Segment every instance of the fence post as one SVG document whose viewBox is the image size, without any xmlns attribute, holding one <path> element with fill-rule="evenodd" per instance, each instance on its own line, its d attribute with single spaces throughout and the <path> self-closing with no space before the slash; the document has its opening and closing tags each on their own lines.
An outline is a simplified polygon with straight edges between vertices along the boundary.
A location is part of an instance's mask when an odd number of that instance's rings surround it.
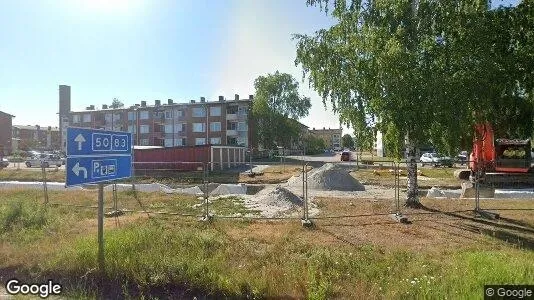
<svg viewBox="0 0 534 300">
<path fill-rule="evenodd" d="M 396 221 L 400 223 L 405 223 L 403 224 L 409 223 L 407 216 L 403 216 L 400 210 L 400 173 L 399 175 L 400 169 L 400 161 L 399 163 L 393 162 L 394 170 L 394 181 L 395 195 L 396 209 L 395 213 L 391 214 L 390 215 L 391 218 Z"/>
<path fill-rule="evenodd" d="M 43 164 L 41 164 L 42 172 L 43 185 L 44 197 L 44 203 L 47 204 L 48 204 L 49 200 L 47 186 L 46 170 Z"/>
<path fill-rule="evenodd" d="M 301 222 L 304 227 L 313 227 L 313 223 L 312 222 L 309 218 L 308 199 L 308 176 L 307 169 L 308 163 L 304 163 L 303 174 L 303 211 L 304 209 L 303 216 Z"/>
<path fill-rule="evenodd" d="M 209 214 L 209 200 L 208 179 L 208 175 L 207 173 L 208 163 L 204 163 L 203 166 L 203 180 L 204 192 L 203 194 L 205 211 L 204 212 L 204 216 L 199 220 L 206 222 L 211 222 L 213 217 Z"/>
</svg>

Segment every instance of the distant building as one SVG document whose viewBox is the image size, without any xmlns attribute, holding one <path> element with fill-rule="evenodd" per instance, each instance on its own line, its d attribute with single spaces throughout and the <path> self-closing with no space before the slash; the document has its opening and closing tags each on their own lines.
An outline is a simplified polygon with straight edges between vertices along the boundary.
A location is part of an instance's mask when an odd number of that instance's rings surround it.
<svg viewBox="0 0 534 300">
<path fill-rule="evenodd" d="M 318 129 L 312 128 L 311 133 L 315 136 L 324 140 L 325 144 L 328 149 L 331 149 L 341 147 L 342 128 L 336 129 L 331 129 L 329 128 L 327 129 L 323 127 L 323 129 Z"/>
<path fill-rule="evenodd" d="M 70 86 L 68 89 L 60 87 L 60 118 L 62 146 L 65 150 L 66 126 L 85 127 L 109 130 L 132 132 L 134 145 L 145 146 L 160 146 L 164 147 L 206 145 L 204 144 L 240 146 L 248 147 L 251 140 L 251 130 L 249 126 L 249 112 L 253 99 L 253 94 L 247 99 L 241 99 L 237 93 L 233 99 L 227 100 L 220 95 L 217 101 L 207 101 L 203 96 L 197 101 L 192 99 L 187 103 L 175 103 L 169 98 L 165 104 L 156 99 L 153 105 L 148 105 L 146 100 L 132 106 L 117 108 L 111 108 L 107 105 L 102 105 L 100 110 L 92 104 L 82 111 L 70 111 Z"/>
<path fill-rule="evenodd" d="M 13 150 L 60 150 L 60 135 L 58 127 L 42 127 L 38 125 L 12 125 L 13 146 Z"/>
<path fill-rule="evenodd" d="M 12 151 L 12 122 L 13 115 L 0 111 L 0 156 L 5 155 L 10 155 Z"/>
</svg>

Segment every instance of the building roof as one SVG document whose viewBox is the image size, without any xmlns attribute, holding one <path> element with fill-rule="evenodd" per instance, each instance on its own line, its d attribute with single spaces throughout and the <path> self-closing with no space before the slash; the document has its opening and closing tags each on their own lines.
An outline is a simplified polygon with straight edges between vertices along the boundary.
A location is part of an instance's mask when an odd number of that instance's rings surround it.
<svg viewBox="0 0 534 300">
<path fill-rule="evenodd" d="M 200 100 L 190 100 L 187 102 L 182 102 L 180 103 L 174 102 L 170 104 L 163 101 L 162 100 L 160 105 L 155 105 L 155 100 L 153 104 L 148 104 L 148 100 L 145 106 L 141 106 L 140 104 L 131 105 L 129 106 L 125 105 L 119 108 L 113 108 L 109 107 L 105 108 L 94 106 L 94 109 L 76 110 L 71 111 L 71 113 L 79 113 L 96 112 L 94 111 L 103 112 L 108 112 L 129 110 L 136 109 L 145 109 L 162 108 L 162 109 L 170 107 L 181 106 L 209 105 L 214 105 L 224 103 L 231 103 L 248 102 L 253 100 L 249 95 L 249 98 L 239 99 L 240 100 L 230 99 L 225 99 L 222 101 L 217 100 L 211 101 L 206 100 L 202 103 Z M 192 103 L 191 101 L 196 101 Z"/>
<path fill-rule="evenodd" d="M 37 126 L 39 125 L 14 125 L 11 127 L 19 128 L 17 129 L 30 130 L 37 130 Z M 48 130 L 48 126 L 39 126 L 39 130 Z M 57 127 L 51 127 L 51 131 L 59 131 L 59 128 Z"/>
<path fill-rule="evenodd" d="M 13 118 L 15 117 L 15 116 L 5 112 L 1 111 L 0 110 L 0 114 L 2 114 L 10 116 Z"/>
</svg>

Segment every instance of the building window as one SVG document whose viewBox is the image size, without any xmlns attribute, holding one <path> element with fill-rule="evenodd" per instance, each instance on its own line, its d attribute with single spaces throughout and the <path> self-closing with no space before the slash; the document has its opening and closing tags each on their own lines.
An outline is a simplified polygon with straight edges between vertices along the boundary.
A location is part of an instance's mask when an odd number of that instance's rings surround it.
<svg viewBox="0 0 534 300">
<path fill-rule="evenodd" d="M 121 119 L 121 114 L 113 114 L 113 121 L 120 121 Z"/>
<path fill-rule="evenodd" d="M 149 129 L 149 125 L 141 125 L 140 128 L 140 133 L 143 134 L 149 133 L 150 127 Z"/>
<path fill-rule="evenodd" d="M 111 122 L 112 120 L 112 114 L 110 113 L 106 113 L 104 116 L 105 121 L 107 122 Z"/>
<path fill-rule="evenodd" d="M 164 142 L 164 146 L 167 147 L 172 147 L 173 145 L 173 140 L 172 138 L 170 139 L 165 139 Z"/>
<path fill-rule="evenodd" d="M 221 138 L 219 137 L 214 137 L 210 139 L 210 144 L 214 145 L 218 145 L 221 144 Z"/>
<path fill-rule="evenodd" d="M 221 122 L 211 122 L 210 125 L 210 131 L 213 132 L 217 132 L 221 131 Z"/>
<path fill-rule="evenodd" d="M 205 145 L 205 138 L 195 138 L 195 145 Z"/>
<path fill-rule="evenodd" d="M 183 117 L 183 110 L 174 110 L 174 116 L 179 117 Z"/>
<path fill-rule="evenodd" d="M 164 128 L 164 132 L 167 133 L 173 133 L 173 125 L 165 125 Z"/>
<path fill-rule="evenodd" d="M 128 120 L 131 121 L 136 120 L 136 112 L 128 112 Z"/>
<path fill-rule="evenodd" d="M 186 123 L 178 123 L 180 124 L 175 124 L 175 132 L 182 132 L 186 131 Z"/>
<path fill-rule="evenodd" d="M 140 145 L 144 146 L 148 146 L 149 144 L 149 139 L 141 139 L 140 141 Z"/>
<path fill-rule="evenodd" d="M 242 106 L 241 105 L 238 109 L 238 115 L 241 116 L 246 116 L 248 113 L 248 107 Z"/>
<path fill-rule="evenodd" d="M 232 122 L 228 121 L 227 124 L 227 130 L 237 130 L 237 124 L 239 123 L 235 122 Z"/>
<path fill-rule="evenodd" d="M 234 137 L 227 137 L 227 145 L 237 145 L 237 139 Z"/>
<path fill-rule="evenodd" d="M 239 131 L 247 131 L 247 124 L 244 122 L 238 122 L 237 129 Z"/>
<path fill-rule="evenodd" d="M 175 144 L 173 145 L 178 146 L 185 146 L 186 144 L 186 138 L 177 138 L 179 139 L 175 139 L 174 142 Z"/>
<path fill-rule="evenodd" d="M 210 116 L 221 116 L 221 106 L 213 106 L 215 107 L 210 107 Z"/>
<path fill-rule="evenodd" d="M 245 146 L 246 144 L 246 140 L 248 140 L 244 137 L 238 137 L 237 140 L 237 145 L 241 146 Z"/>
<path fill-rule="evenodd" d="M 226 113 L 229 114 L 236 114 L 238 110 L 238 106 L 232 105 L 234 106 L 228 106 L 226 110 Z"/>
<path fill-rule="evenodd" d="M 205 108 L 203 107 L 194 107 L 192 112 L 192 116 L 195 117 L 205 117 Z"/>
<path fill-rule="evenodd" d="M 91 114 L 84 114 L 83 117 L 83 122 L 88 123 L 86 122 L 91 122 Z"/>
<path fill-rule="evenodd" d="M 173 118 L 172 111 L 168 110 L 166 111 L 165 112 L 165 118 L 167 119 L 171 119 Z"/>
<path fill-rule="evenodd" d="M 80 123 L 80 115 L 73 115 L 72 117 L 73 123 Z"/>
<path fill-rule="evenodd" d="M 205 132 L 205 124 L 203 123 L 193 123 L 193 132 Z"/>
<path fill-rule="evenodd" d="M 147 111 L 140 111 L 140 119 L 149 119 L 149 112 Z"/>
<path fill-rule="evenodd" d="M 132 133 L 136 133 L 136 129 L 137 129 L 135 125 L 129 125 L 128 128 L 128 132 Z"/>
</svg>

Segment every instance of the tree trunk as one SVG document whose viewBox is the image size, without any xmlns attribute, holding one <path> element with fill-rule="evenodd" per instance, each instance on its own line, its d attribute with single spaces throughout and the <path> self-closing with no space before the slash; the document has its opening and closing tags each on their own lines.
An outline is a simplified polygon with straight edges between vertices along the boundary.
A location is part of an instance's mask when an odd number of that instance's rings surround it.
<svg viewBox="0 0 534 300">
<path fill-rule="evenodd" d="M 407 138 L 406 152 L 407 166 L 407 196 L 405 205 L 406 207 L 417 208 L 421 206 L 418 195 L 417 172 L 417 166 L 416 149 L 412 142 Z"/>
</svg>

